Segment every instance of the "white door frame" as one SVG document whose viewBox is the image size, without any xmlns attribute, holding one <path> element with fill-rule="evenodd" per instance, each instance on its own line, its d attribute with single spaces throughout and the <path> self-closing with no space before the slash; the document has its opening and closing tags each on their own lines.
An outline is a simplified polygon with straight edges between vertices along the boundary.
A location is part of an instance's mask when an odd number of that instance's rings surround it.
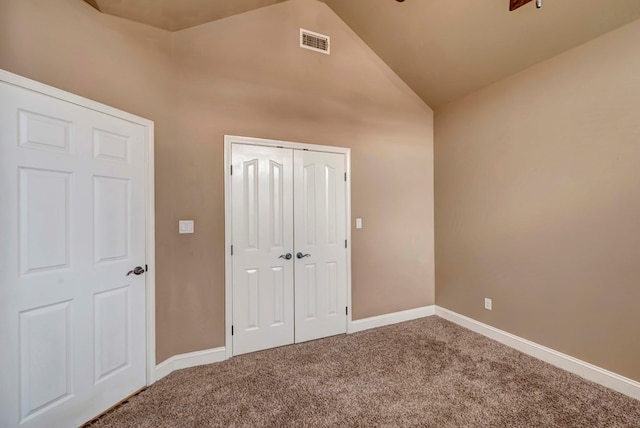
<svg viewBox="0 0 640 428">
<path fill-rule="evenodd" d="M 346 229 L 347 247 L 346 262 L 347 284 L 347 305 L 349 309 L 346 322 L 347 332 L 352 320 L 351 289 L 351 179 L 351 169 L 350 148 L 310 144 L 286 141 L 274 140 L 238 136 L 224 135 L 224 177 L 225 229 L 225 355 L 227 359 L 233 356 L 231 327 L 233 323 L 233 259 L 231 255 L 232 235 L 231 177 L 230 170 L 232 163 L 232 144 L 245 144 L 257 146 L 276 147 L 343 154 L 346 162 L 345 169 L 347 175 L 346 186 L 346 215 L 347 225 Z"/>
<path fill-rule="evenodd" d="M 146 382 L 149 386 L 155 382 L 156 356 L 155 316 L 155 214 L 154 191 L 154 122 L 149 120 L 56 88 L 41 83 L 0 69 L 0 81 L 35 92 L 134 123 L 146 127 L 145 155 L 145 214 L 146 232 L 145 253 L 148 270 L 145 275 L 146 305 Z"/>
</svg>

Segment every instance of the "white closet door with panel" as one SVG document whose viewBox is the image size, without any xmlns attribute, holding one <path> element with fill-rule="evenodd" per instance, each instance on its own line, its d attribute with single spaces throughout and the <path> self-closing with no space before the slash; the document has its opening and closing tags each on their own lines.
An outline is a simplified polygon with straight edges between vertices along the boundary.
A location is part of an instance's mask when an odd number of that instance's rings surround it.
<svg viewBox="0 0 640 428">
<path fill-rule="evenodd" d="M 77 426 L 146 385 L 145 302 L 145 275 L 127 274 L 136 265 L 145 266 L 145 127 L 11 84 L 0 82 L 0 228 L 2 235 L 0 250 L 0 427 L 66 427 Z"/>
<path fill-rule="evenodd" d="M 233 351 L 234 355 L 290 344 L 294 339 L 293 286 L 293 209 L 293 152 L 287 149 L 262 147 L 234 144 L 232 151 L 233 166 L 232 183 L 233 277 L 233 308 L 234 332 Z"/>
<path fill-rule="evenodd" d="M 344 156 L 340 154 L 305 151 L 295 151 L 295 183 L 294 187 L 295 213 L 295 250 L 296 254 L 295 279 L 295 339 L 296 343 L 338 334 L 346 332 L 346 251 L 345 239 L 346 235 L 345 196 L 345 167 Z"/>
<path fill-rule="evenodd" d="M 233 336 L 232 343 L 234 355 L 325 337 L 346 332 L 347 281 L 345 240 L 347 223 L 346 208 L 345 155 L 278 147 L 232 144 L 231 213 L 233 251 L 232 260 L 232 304 Z"/>
</svg>

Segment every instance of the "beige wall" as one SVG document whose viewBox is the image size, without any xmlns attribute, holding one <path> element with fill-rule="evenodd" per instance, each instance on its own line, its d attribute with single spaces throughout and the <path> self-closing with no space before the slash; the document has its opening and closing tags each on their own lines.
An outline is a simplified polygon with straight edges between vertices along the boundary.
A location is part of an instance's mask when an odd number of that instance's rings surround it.
<svg viewBox="0 0 640 428">
<path fill-rule="evenodd" d="M 365 218 L 365 229 L 353 231 L 353 307 L 355 319 L 434 303 L 431 167 L 432 113 L 324 4 L 297 0 L 173 34 L 100 14 L 78 0 L 0 0 L 0 67 L 151 119 L 156 122 L 157 273 L 158 362 L 172 355 L 223 345 L 223 270 L 224 244 L 222 135 L 235 134 L 352 147 L 353 216 Z M 437 110 L 436 118 L 437 304 L 640 381 L 640 286 L 639 245 L 640 189 L 640 60 L 634 47 L 640 42 L 639 21 Z M 300 26 L 332 35 L 331 57 L 297 49 L 296 31 Z M 178 218 L 195 218 L 197 234 L 186 236 L 175 233 Z M 494 298 L 493 312 L 481 309 L 484 296 Z"/>
<path fill-rule="evenodd" d="M 171 33 L 101 14 L 81 0 L 0 0 L 0 68 L 104 103 L 158 121 L 167 103 L 165 89 L 170 71 L 170 49 Z M 162 131 L 163 125 L 158 123 L 158 130 Z"/>
<path fill-rule="evenodd" d="M 640 20 L 630 24 L 435 111 L 436 241 L 437 304 L 489 324 L 639 381 L 640 379 L 640 147 Z M 493 312 L 483 310 L 483 297 L 493 298 Z"/>
<path fill-rule="evenodd" d="M 158 204 L 158 233 L 174 245 L 158 246 L 159 257 L 164 261 L 157 273 L 168 282 L 158 293 L 159 326 L 174 348 L 159 346 L 159 355 L 167 357 L 176 346 L 181 353 L 193 349 L 191 326 L 203 321 L 210 347 L 224 345 L 224 286 L 223 135 L 229 134 L 348 147 L 352 148 L 352 215 L 364 218 L 365 228 L 353 231 L 353 314 L 355 319 L 432 304 L 434 300 L 433 246 L 432 111 L 374 55 L 326 5 L 314 1 L 294 0 L 175 33 L 174 59 L 178 67 L 174 146 L 158 155 L 158 168 L 175 166 L 181 175 L 180 182 L 188 190 L 168 192 Z M 332 36 L 331 56 L 299 49 L 298 33 L 300 27 Z M 173 236 L 177 219 L 195 217 L 198 234 L 184 237 Z M 163 174 L 158 177 L 158 189 L 168 189 L 177 185 L 175 174 Z"/>
<path fill-rule="evenodd" d="M 312 0 L 295 0 L 176 33 L 170 33 L 103 15 L 79 0 L 0 0 L 0 67 L 154 120 L 156 124 L 157 357 L 159 362 L 173 355 L 224 345 L 224 263 L 223 134 L 231 134 L 351 147 L 352 151 L 352 217 L 364 217 L 365 229 L 353 231 L 353 319 L 434 304 L 433 227 L 433 112 L 370 51 L 326 5 Z M 332 36 L 332 54 L 327 56 L 298 48 L 298 30 L 300 26 Z M 195 235 L 177 235 L 177 220 L 195 218 Z"/>
</svg>

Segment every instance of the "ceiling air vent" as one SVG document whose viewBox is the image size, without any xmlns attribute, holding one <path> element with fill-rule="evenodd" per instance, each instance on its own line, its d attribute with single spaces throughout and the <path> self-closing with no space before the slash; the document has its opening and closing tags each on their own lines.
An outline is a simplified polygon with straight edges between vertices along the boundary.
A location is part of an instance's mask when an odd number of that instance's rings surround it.
<svg viewBox="0 0 640 428">
<path fill-rule="evenodd" d="M 330 37 L 325 35 L 320 34 L 307 30 L 300 28 L 300 47 L 323 53 L 330 54 Z"/>
</svg>

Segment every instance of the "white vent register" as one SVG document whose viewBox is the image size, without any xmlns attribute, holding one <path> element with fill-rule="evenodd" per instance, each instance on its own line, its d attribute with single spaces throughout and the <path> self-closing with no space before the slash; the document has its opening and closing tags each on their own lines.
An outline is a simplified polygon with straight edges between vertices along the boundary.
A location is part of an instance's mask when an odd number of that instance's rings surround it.
<svg viewBox="0 0 640 428">
<path fill-rule="evenodd" d="M 326 54 L 330 54 L 330 36 L 324 35 L 300 28 L 300 47 L 322 53 Z"/>
</svg>

